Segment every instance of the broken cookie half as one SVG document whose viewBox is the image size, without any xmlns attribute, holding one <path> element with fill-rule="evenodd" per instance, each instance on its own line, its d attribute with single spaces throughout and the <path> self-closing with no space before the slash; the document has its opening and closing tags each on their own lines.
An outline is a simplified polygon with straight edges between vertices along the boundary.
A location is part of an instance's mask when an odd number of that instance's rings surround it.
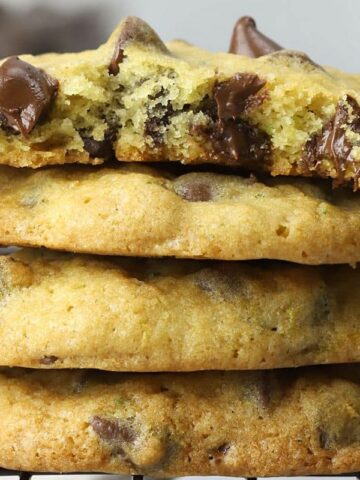
<svg viewBox="0 0 360 480">
<path fill-rule="evenodd" d="M 134 16 L 123 20 L 106 43 L 96 50 L 70 54 L 50 54 L 6 59 L 0 67 L 0 163 L 18 167 L 24 166 L 37 167 L 50 164 L 79 163 L 99 164 L 114 157 L 121 161 L 178 161 L 184 163 L 213 163 L 244 167 L 253 171 L 264 171 L 276 175 L 296 175 L 330 177 L 338 185 L 350 182 L 357 188 L 359 184 L 360 152 L 360 80 L 355 76 L 320 67 L 305 54 L 284 49 L 257 30 L 255 22 L 247 17 L 240 20 L 235 28 L 229 53 L 210 53 L 180 41 L 164 44 L 155 32 L 143 21 Z"/>
</svg>

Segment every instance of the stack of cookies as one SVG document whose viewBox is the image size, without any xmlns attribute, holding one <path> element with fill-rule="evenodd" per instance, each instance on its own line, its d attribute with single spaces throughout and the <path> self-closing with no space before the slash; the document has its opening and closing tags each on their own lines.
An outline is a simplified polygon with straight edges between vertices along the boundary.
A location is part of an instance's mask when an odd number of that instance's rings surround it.
<svg viewBox="0 0 360 480">
<path fill-rule="evenodd" d="M 141 474 L 160 477 L 194 475 L 272 476 L 350 472 L 360 469 L 360 367 L 360 273 L 355 267 L 360 258 L 360 117 L 360 77 L 317 65 L 305 54 L 284 49 L 258 31 L 253 20 L 245 16 L 236 24 L 229 53 L 208 53 L 179 40 L 165 45 L 148 25 L 133 16 L 124 20 L 106 43 L 97 50 L 73 54 L 11 57 L 0 64 L 0 245 L 26 247 L 0 258 L 0 467 L 49 472 L 90 471 Z"/>
</svg>

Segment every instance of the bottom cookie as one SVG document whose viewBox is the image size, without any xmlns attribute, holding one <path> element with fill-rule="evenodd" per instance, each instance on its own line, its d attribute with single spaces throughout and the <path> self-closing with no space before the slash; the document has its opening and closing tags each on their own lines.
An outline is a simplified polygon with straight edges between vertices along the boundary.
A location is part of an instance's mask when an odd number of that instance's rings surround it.
<svg viewBox="0 0 360 480">
<path fill-rule="evenodd" d="M 61 371 L 55 372 L 18 369 L 2 369 L 0 375 L 0 466 L 5 468 L 38 471 L 58 472 L 83 471 L 145 474 L 157 477 L 192 475 L 276 476 L 308 474 L 333 474 L 360 470 L 360 366 L 353 365 L 333 367 L 311 367 L 294 370 L 282 370 L 263 372 L 211 372 L 180 374 L 128 374 L 85 371 Z"/>
</svg>

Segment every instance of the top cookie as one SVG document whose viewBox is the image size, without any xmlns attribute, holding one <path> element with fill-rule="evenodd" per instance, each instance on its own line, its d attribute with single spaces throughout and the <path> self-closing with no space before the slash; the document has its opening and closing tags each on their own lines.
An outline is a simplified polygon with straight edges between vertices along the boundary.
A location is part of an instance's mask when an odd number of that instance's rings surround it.
<svg viewBox="0 0 360 480">
<path fill-rule="evenodd" d="M 337 184 L 353 181 L 355 190 L 360 183 L 358 172 L 360 167 L 360 81 L 357 77 L 321 67 L 304 54 L 285 50 L 275 44 L 266 44 L 266 37 L 260 37 L 260 46 L 254 40 L 259 40 L 254 24 L 237 25 L 237 42 L 245 30 L 250 47 L 244 50 L 232 44 L 232 51 L 254 55 L 271 52 L 258 58 L 224 53 L 209 53 L 179 41 L 172 42 L 166 46 L 149 26 L 137 18 L 130 17 L 123 20 L 107 42 L 96 50 L 72 54 L 51 54 L 7 59 L 0 67 L 0 163 L 18 167 L 68 163 L 100 163 L 114 154 L 121 161 L 175 160 L 185 163 L 213 163 L 244 166 L 252 170 L 267 171 L 274 175 L 312 175 L 333 178 Z"/>
</svg>

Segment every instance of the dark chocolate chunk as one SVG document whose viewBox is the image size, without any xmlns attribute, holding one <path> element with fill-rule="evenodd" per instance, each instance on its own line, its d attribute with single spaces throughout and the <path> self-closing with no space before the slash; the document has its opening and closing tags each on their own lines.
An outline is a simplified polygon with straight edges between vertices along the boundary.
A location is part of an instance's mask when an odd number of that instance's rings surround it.
<svg viewBox="0 0 360 480">
<path fill-rule="evenodd" d="M 137 436 L 135 431 L 132 426 L 128 424 L 117 419 L 107 419 L 99 416 L 95 416 L 91 421 L 91 425 L 96 434 L 103 440 L 108 443 L 115 444 L 119 442 L 132 443 L 136 440 Z"/>
<path fill-rule="evenodd" d="M 31 132 L 39 120 L 50 107 L 56 95 L 59 86 L 58 81 L 52 78 L 41 69 L 35 67 L 23 61 L 16 57 L 11 57 L 0 66 L 0 112 L 3 120 L 1 123 L 3 127 L 5 118 L 6 127 L 25 136 Z"/>
<path fill-rule="evenodd" d="M 41 359 L 39 360 L 40 364 L 47 365 L 51 365 L 55 363 L 58 359 L 58 357 L 53 355 L 49 355 L 51 356 L 45 356 Z"/>
<path fill-rule="evenodd" d="M 213 196 L 212 189 L 210 185 L 206 181 L 200 180 L 193 180 L 189 177 L 189 182 L 183 182 L 178 185 L 175 185 L 175 190 L 178 195 L 185 199 L 189 201 L 196 202 L 204 202 L 212 200 Z"/>
<path fill-rule="evenodd" d="M 262 103 L 264 98 L 255 95 L 264 87 L 266 82 L 260 79 L 257 75 L 248 73 L 237 73 L 232 79 L 215 85 L 214 90 L 214 98 L 216 102 L 218 118 L 225 121 L 231 119 L 236 119 L 244 113 Z"/>
<path fill-rule="evenodd" d="M 257 30 L 255 20 L 247 15 L 238 20 L 234 28 L 229 49 L 230 53 L 243 55 L 255 58 L 283 49 L 282 47 L 272 40 Z"/>
<path fill-rule="evenodd" d="M 345 127 L 356 133 L 360 133 L 360 108 L 355 99 L 349 96 L 347 96 L 345 101 L 341 101 L 337 106 L 335 114 L 333 118 L 325 124 L 321 132 L 313 135 L 308 141 L 305 146 L 303 160 L 306 167 L 309 171 L 321 171 L 322 161 L 328 159 L 332 160 L 337 172 L 337 177 L 336 184 L 342 184 L 348 166 L 352 167 L 356 179 L 360 174 L 360 169 L 356 167 L 351 154 L 352 150 L 352 146 L 346 135 Z M 354 187 L 356 190 L 357 184 L 355 180 Z"/>
<path fill-rule="evenodd" d="M 119 64 L 122 63 L 125 57 L 124 52 L 125 45 L 131 42 L 140 43 L 147 46 L 151 46 L 165 53 L 169 53 L 169 51 L 156 33 L 147 23 L 136 17 L 127 17 L 122 24 L 119 37 L 117 41 L 113 56 L 109 66 L 109 73 L 116 76 L 119 72 Z"/>
</svg>

